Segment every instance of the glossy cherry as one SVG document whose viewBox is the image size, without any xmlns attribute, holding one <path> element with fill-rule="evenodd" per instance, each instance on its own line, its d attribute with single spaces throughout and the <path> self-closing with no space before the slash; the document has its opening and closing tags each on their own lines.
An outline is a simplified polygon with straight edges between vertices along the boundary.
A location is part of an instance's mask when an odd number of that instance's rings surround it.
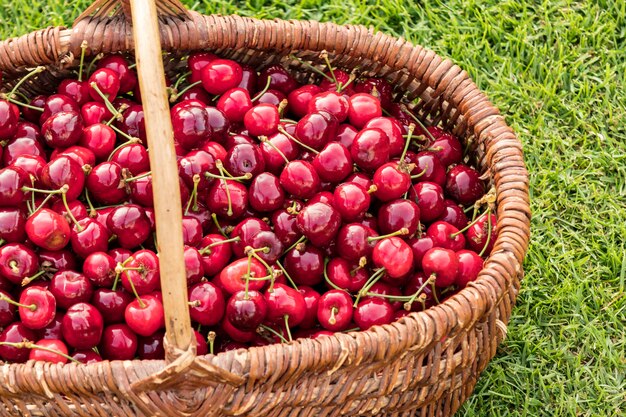
<svg viewBox="0 0 626 417">
<path fill-rule="evenodd" d="M 226 304 L 222 291 L 214 284 L 210 282 L 202 282 L 195 285 L 189 289 L 190 315 L 192 319 L 202 325 L 211 326 L 218 324 L 224 315 Z"/>
<path fill-rule="evenodd" d="M 364 285 L 369 277 L 367 269 L 341 258 L 333 258 L 328 263 L 326 267 L 327 276 L 331 283 L 340 288 L 352 292 L 358 292 Z"/>
<path fill-rule="evenodd" d="M 498 235 L 497 220 L 496 216 L 490 213 L 489 217 L 482 215 L 477 222 L 472 225 L 465 233 L 466 238 L 467 240 L 468 248 L 478 253 L 481 253 L 485 256 L 489 255 L 491 252 Z"/>
<path fill-rule="evenodd" d="M 300 285 L 314 286 L 318 284 L 323 280 L 324 262 L 323 253 L 317 248 L 311 245 L 297 246 L 289 251 L 284 258 L 284 267 L 295 282 Z"/>
<path fill-rule="evenodd" d="M 129 249 L 135 248 L 144 242 L 149 236 L 151 232 L 150 222 L 143 208 L 137 205 L 131 204 L 126 205 L 115 208 L 107 219 L 107 226 L 111 232 L 117 236 L 118 243 L 123 247 Z"/>
<path fill-rule="evenodd" d="M 136 334 L 128 325 L 120 323 L 121 324 L 113 324 L 104 328 L 101 341 L 99 345 L 99 351 L 104 359 L 113 360 L 129 360 L 134 359 L 138 346 L 138 340 Z"/>
<path fill-rule="evenodd" d="M 26 194 L 22 188 L 25 186 L 31 186 L 30 179 L 26 171 L 17 167 L 7 167 L 0 170 L 0 206 L 9 207 L 18 207 L 22 202 Z"/>
<path fill-rule="evenodd" d="M 105 96 L 108 100 L 112 101 L 117 95 L 120 89 L 120 78 L 116 72 L 107 68 L 99 68 L 94 71 L 89 78 L 89 84 L 90 88 L 89 93 L 93 100 L 99 102 L 104 102 L 105 100 L 98 92 L 97 90 Z"/>
<path fill-rule="evenodd" d="M 411 236 L 416 233 L 420 224 L 420 211 L 418 205 L 412 201 L 404 199 L 399 199 L 385 204 L 378 210 L 378 227 L 381 233 L 386 234 L 392 233 L 404 228 L 408 229 L 408 235 Z"/>
<path fill-rule="evenodd" d="M 445 209 L 444 213 L 440 216 L 438 220 L 447 222 L 451 224 L 455 227 L 460 230 L 465 228 L 469 223 L 468 219 L 463 210 L 455 201 L 448 199 L 444 200 Z"/>
<path fill-rule="evenodd" d="M 126 261 L 122 267 L 116 269 L 121 272 L 121 281 L 122 285 L 127 292 L 131 293 L 135 292 L 140 295 L 150 294 L 160 286 L 160 275 L 159 260 L 156 254 L 150 250 L 144 249 L 136 252 Z"/>
<path fill-rule="evenodd" d="M 163 331 L 158 331 L 153 334 L 149 336 L 145 337 L 138 337 L 138 343 L 137 354 L 140 359 L 154 360 L 163 359 L 165 358 L 164 342 L 164 338 L 165 334 Z"/>
<path fill-rule="evenodd" d="M 349 105 L 348 118 L 350 123 L 358 129 L 362 128 L 372 119 L 382 116 L 382 109 L 380 100 L 368 93 L 357 93 L 349 97 Z"/>
<path fill-rule="evenodd" d="M 223 289 L 230 294 L 232 294 L 246 289 L 246 278 L 262 278 L 267 276 L 268 272 L 261 262 L 254 258 L 241 258 L 231 263 L 222 269 L 218 277 L 218 281 Z M 248 280 L 248 289 L 259 291 L 265 286 L 265 281 L 253 280 Z"/>
<path fill-rule="evenodd" d="M 200 77 L 203 86 L 208 93 L 215 95 L 220 95 L 229 90 L 238 86 L 242 79 L 242 67 L 235 61 L 223 59 L 215 59 L 211 61 L 200 70 Z"/>
<path fill-rule="evenodd" d="M 426 252 L 422 260 L 422 268 L 425 274 L 428 276 L 434 275 L 436 277 L 435 281 L 435 285 L 440 288 L 447 287 L 455 283 L 458 274 L 459 264 L 457 256 L 455 252 L 449 249 L 439 248 L 435 247 Z"/>
<path fill-rule="evenodd" d="M 403 136 L 404 131 L 402 126 L 398 120 L 392 117 L 376 117 L 369 120 L 363 127 L 364 129 L 377 128 L 383 131 L 387 136 L 389 140 L 389 152 L 391 157 L 396 157 L 401 155 L 405 146 L 405 140 Z"/>
<path fill-rule="evenodd" d="M 287 192 L 296 197 L 305 199 L 310 198 L 319 190 L 321 185 L 319 177 L 313 166 L 308 162 L 300 160 L 296 160 L 288 163 L 280 175 L 280 184 Z"/>
<path fill-rule="evenodd" d="M 357 261 L 362 257 L 368 257 L 372 252 L 375 243 L 368 240 L 371 237 L 378 236 L 376 232 L 370 228 L 358 223 L 352 223 L 343 226 L 339 231 L 336 238 L 338 253 L 339 251 L 340 256 L 348 260 Z"/>
<path fill-rule="evenodd" d="M 476 252 L 464 249 L 457 252 L 457 256 L 459 265 L 459 269 L 455 284 L 460 288 L 464 288 L 468 283 L 477 279 L 478 275 L 482 269 L 484 261 Z"/>
<path fill-rule="evenodd" d="M 93 293 L 93 287 L 91 283 L 83 274 L 67 270 L 65 271 L 57 272 L 50 281 L 49 290 L 55 298 L 57 306 L 63 309 L 69 309 L 73 304 L 89 302 Z"/>
<path fill-rule="evenodd" d="M 20 322 L 16 322 L 7 326 L 0 334 L 0 356 L 3 360 L 18 363 L 26 362 L 29 359 L 30 349 L 16 347 L 14 346 L 1 344 L 6 342 L 11 343 L 20 343 L 26 341 L 33 341 L 37 340 L 36 333 Z"/>
<path fill-rule="evenodd" d="M 379 267 L 384 267 L 388 276 L 392 278 L 400 278 L 407 274 L 413 267 L 413 253 L 409 245 L 403 240 L 395 236 L 379 240 L 373 248 L 372 257 L 373 262 Z"/>
<path fill-rule="evenodd" d="M 354 310 L 353 317 L 355 324 L 362 330 L 366 330 L 375 325 L 380 325 L 392 323 L 394 316 L 394 310 L 390 303 L 383 298 L 375 297 L 371 297 L 360 302 Z"/>
<path fill-rule="evenodd" d="M 329 243 L 336 235 L 341 224 L 341 217 L 338 211 L 333 207 L 327 204 L 319 202 L 320 203 L 307 204 L 300 212 L 297 216 L 297 225 L 300 230 L 314 246 L 322 247 Z"/>
<path fill-rule="evenodd" d="M 124 314 L 126 323 L 130 329 L 138 335 L 145 336 L 150 336 L 165 325 L 165 320 L 163 304 L 159 299 L 152 295 L 143 295 L 133 301 L 127 305 Z"/>
<path fill-rule="evenodd" d="M 445 186 L 446 194 L 462 205 L 467 206 L 471 205 L 485 194 L 484 186 L 479 174 L 475 169 L 465 165 L 459 164 L 450 169 L 447 174 Z"/>
<path fill-rule="evenodd" d="M 352 321 L 353 305 L 352 297 L 346 292 L 342 290 L 330 290 L 320 296 L 317 311 L 317 318 L 322 327 L 328 330 L 336 332 L 346 330 Z"/>
<path fill-rule="evenodd" d="M 230 219 L 235 219 L 241 217 L 244 213 L 248 205 L 248 189 L 242 184 L 232 180 L 228 180 L 218 179 L 213 182 L 209 189 L 206 200 L 207 208 L 212 212 L 223 218 Z"/>
<path fill-rule="evenodd" d="M 306 310 L 306 305 L 303 297 L 299 292 L 292 288 L 282 284 L 276 283 L 271 291 L 267 290 L 264 294 L 265 299 L 268 306 L 266 320 L 271 323 L 287 323 L 291 327 L 295 327 L 305 318 Z"/>
<path fill-rule="evenodd" d="M 442 221 L 438 221 L 431 224 L 427 230 L 426 233 L 432 240 L 435 247 L 450 249 L 456 252 L 464 248 L 465 246 L 465 237 L 458 229 L 449 223 Z"/>
<path fill-rule="evenodd" d="M 29 239 L 38 246 L 44 249 L 53 251 L 62 249 L 69 243 L 71 234 L 70 227 L 66 219 L 61 215 L 47 208 L 43 208 L 34 213 L 27 219 L 25 227 L 26 233 Z"/>
<path fill-rule="evenodd" d="M 377 168 L 373 176 L 373 183 L 376 188 L 374 194 L 380 201 L 390 201 L 400 198 L 408 191 L 411 184 L 411 178 L 408 172 L 407 168 L 395 162 L 388 162 Z"/>
<path fill-rule="evenodd" d="M 442 215 L 445 209 L 444 200 L 444 193 L 442 188 L 439 184 L 430 182 L 420 182 L 410 187 L 408 197 L 417 204 L 420 210 L 420 217 L 423 222 L 432 222 Z"/>
<path fill-rule="evenodd" d="M 226 306 L 226 319 L 234 326 L 245 331 L 254 330 L 264 321 L 267 314 L 267 303 L 262 293 L 255 291 L 239 291 L 231 296 Z"/>
<path fill-rule="evenodd" d="M 353 162 L 349 151 L 345 146 L 337 142 L 330 142 L 316 155 L 312 162 L 312 164 L 322 181 L 336 183 L 340 182 L 353 172 Z"/>
<path fill-rule="evenodd" d="M 37 254 L 31 248 L 20 243 L 11 243 L 0 246 L 0 277 L 6 279 L 15 284 L 20 284 L 22 280 L 37 273 L 38 267 L 38 261 Z"/>
<path fill-rule="evenodd" d="M 368 128 L 360 131 L 355 137 L 350 150 L 352 158 L 358 167 L 367 171 L 373 171 L 389 160 L 390 154 L 390 148 L 388 136 L 381 129 L 375 128 Z"/>
</svg>

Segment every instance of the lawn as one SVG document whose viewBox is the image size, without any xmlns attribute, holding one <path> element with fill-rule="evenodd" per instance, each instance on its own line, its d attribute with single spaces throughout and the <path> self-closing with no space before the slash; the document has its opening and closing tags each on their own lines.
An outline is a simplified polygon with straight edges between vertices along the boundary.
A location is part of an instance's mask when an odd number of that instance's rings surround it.
<svg viewBox="0 0 626 417">
<path fill-rule="evenodd" d="M 504 113 L 522 141 L 531 178 L 532 220 L 532 243 L 525 265 L 526 276 L 509 328 L 509 335 L 480 379 L 474 394 L 460 411 L 459 416 L 626 416 L 626 39 L 626 1 L 564 1 L 463 0 L 414 2 L 399 0 L 343 0 L 263 1 L 189 0 L 184 3 L 200 12 L 235 13 L 263 18 L 310 19 L 367 25 L 425 46 L 461 65 Z M 68 25 L 90 1 L 30 0 L 11 0 L 0 5 L 0 39 L 50 25 Z"/>
</svg>

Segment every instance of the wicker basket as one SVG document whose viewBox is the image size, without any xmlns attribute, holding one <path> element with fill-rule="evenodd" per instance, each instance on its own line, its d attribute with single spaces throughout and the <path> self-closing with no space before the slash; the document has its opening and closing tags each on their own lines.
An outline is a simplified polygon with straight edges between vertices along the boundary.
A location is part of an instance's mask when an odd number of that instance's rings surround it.
<svg viewBox="0 0 626 417">
<path fill-rule="evenodd" d="M 25 364 L 5 364 L 0 366 L 0 415 L 91 416 L 190 416 L 248 415 L 253 416 L 316 416 L 325 415 L 451 416 L 471 393 L 479 375 L 496 352 L 497 345 L 503 338 L 523 273 L 521 266 L 528 247 L 530 215 L 527 174 L 519 141 L 494 106 L 459 67 L 428 50 L 365 28 L 307 21 L 258 20 L 236 16 L 205 16 L 185 10 L 178 0 L 153 0 L 98 0 L 70 28 L 52 27 L 0 43 L 0 67 L 9 86 L 30 67 L 44 65 L 49 69 L 21 86 L 25 94 L 50 91 L 75 63 L 84 41 L 91 56 L 102 52 L 133 51 L 135 44 L 153 167 L 157 160 L 160 168 L 153 178 L 158 231 L 166 244 L 159 245 L 166 313 L 166 361 L 108 361 L 87 365 L 57 365 L 31 361 Z M 417 101 L 415 111 L 428 124 L 440 124 L 461 137 L 471 148 L 472 159 L 497 191 L 498 239 L 477 281 L 437 307 L 408 316 L 395 323 L 360 332 L 270 346 L 197 357 L 191 339 L 182 256 L 180 225 L 181 208 L 167 184 L 178 184 L 165 91 L 161 56 L 156 39 L 160 31 L 162 48 L 168 52 L 164 71 L 177 71 L 177 57 L 200 48 L 259 67 L 278 61 L 295 69 L 301 64 L 290 56 L 317 64 L 324 49 L 335 66 L 385 78 L 395 86 L 395 94 Z M 301 76 L 312 77 L 304 68 Z"/>
</svg>

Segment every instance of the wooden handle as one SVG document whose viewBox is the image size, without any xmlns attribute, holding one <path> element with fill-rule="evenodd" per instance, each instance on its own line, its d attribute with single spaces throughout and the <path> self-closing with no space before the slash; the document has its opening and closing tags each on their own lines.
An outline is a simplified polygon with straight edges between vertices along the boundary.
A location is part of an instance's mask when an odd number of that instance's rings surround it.
<svg viewBox="0 0 626 417">
<path fill-rule="evenodd" d="M 175 360 L 175 352 L 195 350 L 195 343 L 191 343 L 193 335 L 189 316 L 186 274 L 183 257 L 182 209 L 178 174 L 169 104 L 167 96 L 155 0 L 130 0 L 138 77 L 142 98 L 152 174 L 155 216 L 157 227 L 157 249 L 159 254 L 161 283 L 165 313 L 167 345 L 173 347 L 166 352 L 168 361 Z"/>
</svg>

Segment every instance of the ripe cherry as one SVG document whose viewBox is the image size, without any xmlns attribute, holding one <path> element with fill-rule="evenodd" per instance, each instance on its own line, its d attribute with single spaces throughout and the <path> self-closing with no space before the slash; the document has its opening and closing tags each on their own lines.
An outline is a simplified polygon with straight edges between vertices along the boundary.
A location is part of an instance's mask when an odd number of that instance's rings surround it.
<svg viewBox="0 0 626 417">
<path fill-rule="evenodd" d="M 301 247 L 297 246 L 289 251 L 284 258 L 285 268 L 289 274 L 297 284 L 301 285 L 314 286 L 320 283 L 323 279 L 324 261 L 322 252 L 317 248 L 311 245 L 304 245 Z"/>
<path fill-rule="evenodd" d="M 333 115 L 337 120 L 340 123 L 347 119 L 349 110 L 349 101 L 344 95 L 335 91 L 325 91 L 312 97 L 311 101 L 309 103 L 309 114 L 318 111 L 325 111 Z"/>
<path fill-rule="evenodd" d="M 68 201 L 73 201 L 77 199 L 82 192 L 85 182 L 85 176 L 81 166 L 71 158 L 69 156 L 61 155 L 49 162 L 42 170 L 41 179 L 42 183 L 50 190 L 59 190 L 66 186 L 65 197 Z"/>
<path fill-rule="evenodd" d="M 306 205 L 297 216 L 297 225 L 300 230 L 309 240 L 315 246 L 322 247 L 329 243 L 336 235 L 341 225 L 341 217 L 338 211 L 333 207 L 327 204 L 319 202 Z"/>
<path fill-rule="evenodd" d="M 174 138 L 183 148 L 190 150 L 197 147 L 200 143 L 208 137 L 210 133 L 210 127 L 208 118 L 208 114 L 204 106 L 187 106 L 175 108 L 171 110 L 171 116 L 173 128 Z"/>
<path fill-rule="evenodd" d="M 46 362 L 63 364 L 68 362 L 68 350 L 66 345 L 61 340 L 55 339 L 43 339 L 45 340 L 40 340 L 35 343 L 29 354 L 29 360 L 42 361 Z"/>
<path fill-rule="evenodd" d="M 385 268 L 388 276 L 392 278 L 400 278 L 406 275 L 413 267 L 413 253 L 409 245 L 403 240 L 398 237 L 393 236 L 378 241 L 374 247 L 372 254 L 372 259 L 377 266 Z"/>
<path fill-rule="evenodd" d="M 105 252 L 108 248 L 108 240 L 110 239 L 111 235 L 108 228 L 92 218 L 86 217 L 78 221 L 73 227 L 70 238 L 72 249 L 80 257 L 85 258 L 95 252 Z"/>
<path fill-rule="evenodd" d="M 312 197 L 320 188 L 321 183 L 318 174 L 312 165 L 306 161 L 296 160 L 288 163 L 280 175 L 280 184 L 287 192 L 298 198 L 308 199 Z"/>
<path fill-rule="evenodd" d="M 244 184 L 231 180 L 218 179 L 213 182 L 208 191 L 206 203 L 209 210 L 219 216 L 226 219 L 237 219 L 243 215 L 248 205 L 248 192 Z"/>
<path fill-rule="evenodd" d="M 485 191 L 483 184 L 480 178 L 480 174 L 474 169 L 463 164 L 459 164 L 450 169 L 447 174 L 445 188 L 446 193 L 459 203 L 466 206 L 472 205 L 476 201 L 484 195 Z"/>
<path fill-rule="evenodd" d="M 337 183 L 343 180 L 353 172 L 353 165 L 352 158 L 349 151 L 341 144 L 337 142 L 329 142 L 313 159 L 312 164 L 319 176 L 321 180 L 333 183 Z"/>
<path fill-rule="evenodd" d="M 160 286 L 160 275 L 159 260 L 156 254 L 150 250 L 144 249 L 136 252 L 126 261 L 123 266 L 116 268 L 116 272 L 121 273 L 121 282 L 125 290 L 130 293 L 136 293 L 140 295 L 150 294 Z"/>
<path fill-rule="evenodd" d="M 110 360 L 129 360 L 134 359 L 138 346 L 138 340 L 136 335 L 130 327 L 125 324 L 112 324 L 103 329 L 102 339 L 99 346 L 99 350 L 104 358 Z"/>
<path fill-rule="evenodd" d="M 107 68 L 117 73 L 120 83 L 119 91 L 122 93 L 127 93 L 133 91 L 137 84 L 137 76 L 130 67 L 128 61 L 123 56 L 116 54 L 111 54 L 100 59 L 97 64 L 97 68 Z"/>
<path fill-rule="evenodd" d="M 308 114 L 308 109 L 309 103 L 314 96 L 323 91 L 319 86 L 310 84 L 300 87 L 290 92 L 288 96 L 289 108 L 290 112 L 294 114 L 296 117 L 301 118 Z"/>
<path fill-rule="evenodd" d="M 222 291 L 214 284 L 209 282 L 200 282 L 189 289 L 189 300 L 191 304 L 190 309 L 190 315 L 192 319 L 202 325 L 211 326 L 218 324 L 224 315 L 226 304 Z"/>
<path fill-rule="evenodd" d="M 31 186 L 30 179 L 26 171 L 17 167 L 7 167 L 0 170 L 0 205 L 6 207 L 18 207 L 22 202 L 26 194 L 22 187 L 27 186 Z"/>
<path fill-rule="evenodd" d="M 240 144 L 231 148 L 228 152 L 224 161 L 224 167 L 232 176 L 244 176 L 247 174 L 256 177 L 265 171 L 265 161 L 260 149 L 257 145 L 249 144 Z"/>
<path fill-rule="evenodd" d="M 238 86 L 242 79 L 242 67 L 235 61 L 223 59 L 215 59 L 211 61 L 200 70 L 200 76 L 203 86 L 208 93 L 215 95 L 220 95 L 233 88 Z"/>
<path fill-rule="evenodd" d="M 253 107 L 249 91 L 243 88 L 238 88 L 238 87 L 227 91 L 221 96 L 217 103 L 216 107 L 225 114 L 228 119 L 232 122 L 242 122 L 247 111 Z"/>
<path fill-rule="evenodd" d="M 246 331 L 254 330 L 264 321 L 267 314 L 267 304 L 263 294 L 257 291 L 239 291 L 231 296 L 226 307 L 226 319 L 236 328 Z"/>
<path fill-rule="evenodd" d="M 426 151 L 422 151 L 410 158 L 410 162 L 415 164 L 415 168 L 412 172 L 413 175 L 420 175 L 419 181 L 427 181 L 436 183 L 443 187 L 446 181 L 446 168 L 434 152 Z"/>
<path fill-rule="evenodd" d="M 101 102 L 105 102 L 105 98 L 101 96 L 104 95 L 108 100 L 112 101 L 117 95 L 120 89 L 120 78 L 116 72 L 107 68 L 99 68 L 94 71 L 90 77 L 88 82 L 90 87 L 89 94 L 94 101 Z"/>
<path fill-rule="evenodd" d="M 444 199 L 444 195 L 442 187 L 438 184 L 430 182 L 419 182 L 419 183 L 412 185 L 409 190 L 409 198 L 419 206 L 420 212 L 420 219 L 425 222 L 431 222 L 441 216 L 445 210 Z"/>
<path fill-rule="evenodd" d="M 380 201 L 390 201 L 400 198 L 408 191 L 411 184 L 411 178 L 406 168 L 395 162 L 388 162 L 377 168 L 373 176 L 373 183 L 376 187 L 374 194 Z"/>
<path fill-rule="evenodd" d="M 306 305 L 302 296 L 299 292 L 292 288 L 282 284 L 276 283 L 271 291 L 269 289 L 265 292 L 264 296 L 268 307 L 266 319 L 269 323 L 285 323 L 290 327 L 294 327 L 298 326 L 305 316 L 306 312 Z"/>
<path fill-rule="evenodd" d="M 17 243 L 11 243 L 0 246 L 0 277 L 4 278 L 15 284 L 20 284 L 22 280 L 37 273 L 38 267 L 38 261 L 37 254 L 31 249 L 23 244 Z"/>
<path fill-rule="evenodd" d="M 268 136 L 277 132 L 280 119 L 280 115 L 278 109 L 274 105 L 262 103 L 251 108 L 245 113 L 243 121 L 245 127 L 251 135 L 258 136 Z"/>
<path fill-rule="evenodd" d="M 218 277 L 219 283 L 224 290 L 230 294 L 233 294 L 239 291 L 245 290 L 247 280 L 247 286 L 249 290 L 253 290 L 260 291 L 265 285 L 265 281 L 253 280 L 248 278 L 262 278 L 266 276 L 268 272 L 261 262 L 254 258 L 241 258 L 231 263 L 222 269 Z"/>
<path fill-rule="evenodd" d="M 474 251 L 464 249 L 464 250 L 457 251 L 457 255 L 459 266 L 459 271 L 455 283 L 460 288 L 464 288 L 470 282 L 476 280 L 483 267 L 483 259 Z"/>
<path fill-rule="evenodd" d="M 14 135 L 16 131 L 19 118 L 19 111 L 16 105 L 11 103 L 6 100 L 0 100 L 0 140 L 4 140 L 9 139 Z"/>
<path fill-rule="evenodd" d="M 72 271 L 67 270 L 58 272 L 54 275 L 50 282 L 49 290 L 55 298 L 57 306 L 63 309 L 68 309 L 73 305 L 82 302 L 89 302 L 93 293 L 93 287 L 89 280 L 82 274 Z"/>
<path fill-rule="evenodd" d="M 22 322 L 14 322 L 6 327 L 0 334 L 0 356 L 3 360 L 18 363 L 26 362 L 29 359 L 30 349 L 17 347 L 9 344 L 3 344 L 7 342 L 12 344 L 17 343 L 21 343 L 25 341 L 34 341 L 38 339 L 34 331 L 25 326 Z"/>
<path fill-rule="evenodd" d="M 430 142 L 427 150 L 434 152 L 440 159 L 445 167 L 462 162 L 463 152 L 463 148 L 458 138 L 440 129 L 440 128 L 431 126 L 427 128 L 428 131 L 435 140 Z"/>
<path fill-rule="evenodd" d="M 63 319 L 62 326 L 62 331 L 63 337 L 68 344 L 73 347 L 79 349 L 87 349 L 97 346 L 100 341 L 103 330 L 103 319 L 101 314 L 93 305 L 85 303 L 77 303 L 70 307 L 67 311 Z"/>
<path fill-rule="evenodd" d="M 348 260 L 357 261 L 362 257 L 368 257 L 372 252 L 375 242 L 369 240 L 370 237 L 378 236 L 376 232 L 370 228 L 357 223 L 352 223 L 343 226 L 339 231 L 336 239 L 338 252 L 340 256 Z"/>
<path fill-rule="evenodd" d="M 48 118 L 42 126 L 42 135 L 46 144 L 51 147 L 56 148 L 65 148 L 75 144 L 79 141 L 82 135 L 82 129 L 83 129 L 81 117 L 79 113 L 75 111 L 57 113 Z"/>
<path fill-rule="evenodd" d="M 69 243 L 71 233 L 69 224 L 63 216 L 47 208 L 42 208 L 33 214 L 27 219 L 25 227 L 26 233 L 29 239 L 36 245 L 44 249 L 54 251 L 62 249 Z"/>
<path fill-rule="evenodd" d="M 407 243 L 411 246 L 413 253 L 414 265 L 415 269 L 421 269 L 423 256 L 426 252 L 434 247 L 434 243 L 431 237 L 425 235 L 418 238 L 413 238 L 408 240 Z"/>
<path fill-rule="evenodd" d="M 127 305 L 125 311 L 125 321 L 129 328 L 138 335 L 145 336 L 150 336 L 165 325 L 164 312 L 162 302 L 156 297 L 152 295 L 144 295 L 139 297 Z"/>
<path fill-rule="evenodd" d="M 137 205 L 131 204 L 117 207 L 111 213 L 107 219 L 107 226 L 111 232 L 117 236 L 117 240 L 120 245 L 128 250 L 136 247 L 143 243 L 149 236 L 151 232 L 150 222 L 143 208 Z"/>
<path fill-rule="evenodd" d="M 375 128 L 369 128 L 360 131 L 355 137 L 350 150 L 352 158 L 358 167 L 364 170 L 371 171 L 375 170 L 389 160 L 390 152 L 389 140 L 387 136 L 381 129 Z"/>
<path fill-rule="evenodd" d="M 450 249 L 456 252 L 464 248 L 465 246 L 465 238 L 462 233 L 460 233 L 458 229 L 449 223 L 441 221 L 438 221 L 431 224 L 427 230 L 426 234 L 431 238 L 435 247 Z"/>
<path fill-rule="evenodd" d="M 392 323 L 394 316 L 394 310 L 389 302 L 379 297 L 372 297 L 363 300 L 357 305 L 354 311 L 353 316 L 354 321 L 361 330 L 366 330 L 375 325 L 380 325 Z"/>
<path fill-rule="evenodd" d="M 451 224 L 455 227 L 460 230 L 465 228 L 469 223 L 468 219 L 463 210 L 455 201 L 448 199 L 444 200 L 445 209 L 444 213 L 440 216 L 438 220 L 447 222 Z"/>
<path fill-rule="evenodd" d="M 498 235 L 497 222 L 496 216 L 493 214 L 489 214 L 489 216 L 483 214 L 465 233 L 469 249 L 470 249 L 482 255 L 481 256 L 490 254 Z"/>
<path fill-rule="evenodd" d="M 331 290 L 321 295 L 319 299 L 317 314 L 318 320 L 322 327 L 328 330 L 336 332 L 346 330 L 352 321 L 353 309 L 351 296 L 346 292 L 342 290 Z"/>
<path fill-rule="evenodd" d="M 377 117 L 371 119 L 364 125 L 363 129 L 377 128 L 383 131 L 387 136 L 389 140 L 389 150 L 391 158 L 401 155 L 405 146 L 405 140 L 403 137 L 403 127 L 397 119 L 390 117 Z"/>
<path fill-rule="evenodd" d="M 349 105 L 348 118 L 351 124 L 358 129 L 362 128 L 372 119 L 382 116 L 382 109 L 380 101 L 372 95 L 367 93 L 357 93 L 349 97 Z"/>
<path fill-rule="evenodd" d="M 455 252 L 449 249 L 439 248 L 435 247 L 426 252 L 422 260 L 422 268 L 425 274 L 428 276 L 434 275 L 436 277 L 435 284 L 439 288 L 447 287 L 455 283 L 456 278 L 458 274 L 459 265 L 457 256 Z"/>
<path fill-rule="evenodd" d="M 158 331 L 150 336 L 144 337 L 138 337 L 138 343 L 137 354 L 140 359 L 144 360 L 155 360 L 164 359 L 165 355 L 164 344 L 164 339 L 165 333 L 162 331 Z"/>
<path fill-rule="evenodd" d="M 386 234 L 392 233 L 404 228 L 408 229 L 408 235 L 411 236 L 416 233 L 420 224 L 420 211 L 418 205 L 412 201 L 403 199 L 398 199 L 381 206 L 378 212 L 378 227 L 381 233 Z"/>
</svg>

